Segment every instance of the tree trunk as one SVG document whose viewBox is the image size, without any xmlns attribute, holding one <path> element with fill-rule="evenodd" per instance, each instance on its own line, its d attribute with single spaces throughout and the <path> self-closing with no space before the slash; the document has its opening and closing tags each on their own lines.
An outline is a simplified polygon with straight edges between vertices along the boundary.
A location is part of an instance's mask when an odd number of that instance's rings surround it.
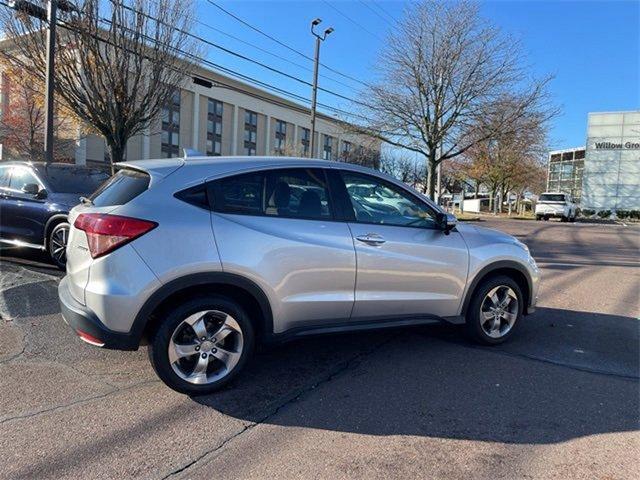
<svg viewBox="0 0 640 480">
<path fill-rule="evenodd" d="M 435 149 L 431 150 L 427 161 L 428 175 L 428 195 L 431 200 L 435 201 L 435 194 L 437 174 L 436 151 Z"/>
<path fill-rule="evenodd" d="M 126 142 L 107 141 L 109 151 L 110 161 L 110 171 L 112 175 L 115 174 L 115 163 L 121 162 L 125 160 L 126 150 Z"/>
</svg>

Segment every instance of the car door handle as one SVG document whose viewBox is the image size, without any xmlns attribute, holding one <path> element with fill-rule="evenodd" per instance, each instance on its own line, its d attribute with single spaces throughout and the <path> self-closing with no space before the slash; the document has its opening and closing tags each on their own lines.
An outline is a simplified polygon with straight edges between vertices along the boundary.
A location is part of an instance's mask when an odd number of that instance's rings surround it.
<svg viewBox="0 0 640 480">
<path fill-rule="evenodd" d="M 368 233 L 368 234 L 357 236 L 356 239 L 364 243 L 366 243 L 370 245 L 380 245 L 385 243 L 386 241 L 381 235 L 373 233 Z"/>
</svg>

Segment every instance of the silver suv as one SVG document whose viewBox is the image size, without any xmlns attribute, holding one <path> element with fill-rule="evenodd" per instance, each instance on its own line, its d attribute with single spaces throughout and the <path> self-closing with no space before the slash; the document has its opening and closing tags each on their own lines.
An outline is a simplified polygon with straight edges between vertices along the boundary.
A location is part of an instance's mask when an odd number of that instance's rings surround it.
<svg viewBox="0 0 640 480">
<path fill-rule="evenodd" d="M 501 343 L 512 335 L 522 316 L 533 311 L 539 284 L 539 271 L 525 244 L 506 234 L 470 225 L 456 225 L 456 219 L 401 182 L 373 170 L 348 164 L 296 158 L 220 157 L 131 162 L 120 164 L 120 170 L 85 202 L 70 211 L 71 227 L 67 250 L 67 274 L 58 287 L 63 318 L 85 342 L 105 348 L 131 350 L 147 343 L 151 363 L 160 378 L 171 388 L 191 395 L 212 392 L 230 381 L 243 367 L 258 342 L 274 342 L 306 335 L 440 322 L 465 323 L 471 337 L 484 344 Z"/>
</svg>

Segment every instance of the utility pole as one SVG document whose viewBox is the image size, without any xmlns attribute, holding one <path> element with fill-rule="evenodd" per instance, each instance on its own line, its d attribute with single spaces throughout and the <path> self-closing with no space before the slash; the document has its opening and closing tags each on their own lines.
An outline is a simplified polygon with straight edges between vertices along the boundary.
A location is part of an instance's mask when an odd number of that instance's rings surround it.
<svg viewBox="0 0 640 480">
<path fill-rule="evenodd" d="M 54 101 L 54 78 L 55 58 L 56 36 L 57 10 L 57 0 L 49 0 L 47 18 L 49 26 L 46 39 L 47 57 L 45 88 L 45 124 L 44 128 L 45 146 L 45 162 L 48 164 L 53 162 L 54 158 L 53 146 L 54 142 L 54 116 L 55 112 Z"/>
<path fill-rule="evenodd" d="M 325 30 L 321 36 L 315 32 L 315 27 L 323 21 L 319 18 L 315 18 L 311 24 L 311 32 L 316 38 L 315 47 L 314 66 L 311 109 L 311 133 L 309 158 L 313 158 L 315 151 L 315 132 L 316 114 L 317 96 L 318 74 L 319 66 L 320 46 L 321 42 L 325 40 L 328 35 L 332 33 L 334 29 L 330 27 Z"/>
<path fill-rule="evenodd" d="M 45 123 L 44 127 L 45 145 L 45 160 L 47 164 L 53 162 L 54 158 L 53 146 L 54 134 L 54 116 L 55 112 L 54 103 L 54 83 L 56 36 L 57 12 L 58 6 L 64 13 L 79 12 L 78 8 L 74 4 L 67 0 L 49 0 L 47 10 L 38 5 L 27 0 L 12 0 L 9 4 L 10 7 L 17 11 L 39 19 L 48 23 L 48 27 L 46 37 L 46 59 L 45 90 Z"/>
</svg>

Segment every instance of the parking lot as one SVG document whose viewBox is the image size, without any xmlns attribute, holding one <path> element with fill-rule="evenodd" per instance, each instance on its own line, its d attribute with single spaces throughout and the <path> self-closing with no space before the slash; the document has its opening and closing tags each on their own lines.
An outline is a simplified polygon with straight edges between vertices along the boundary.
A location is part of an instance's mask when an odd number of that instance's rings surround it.
<svg viewBox="0 0 640 480">
<path fill-rule="evenodd" d="M 437 326 L 313 338 L 261 351 L 233 385 L 216 395 L 192 398 L 173 392 L 158 381 L 147 360 L 146 349 L 127 353 L 102 350 L 85 345 L 61 320 L 55 290 L 62 275 L 37 257 L 5 249 L 0 260 L 0 473 L 3 478 L 259 478 L 541 478 L 636 479 L 640 468 L 639 370 L 640 227 L 634 226 L 504 220 L 479 222 L 515 235 L 529 245 L 544 274 L 538 311 L 525 319 L 517 338 L 499 347 L 478 347 L 465 340 L 458 326 Z"/>
</svg>

